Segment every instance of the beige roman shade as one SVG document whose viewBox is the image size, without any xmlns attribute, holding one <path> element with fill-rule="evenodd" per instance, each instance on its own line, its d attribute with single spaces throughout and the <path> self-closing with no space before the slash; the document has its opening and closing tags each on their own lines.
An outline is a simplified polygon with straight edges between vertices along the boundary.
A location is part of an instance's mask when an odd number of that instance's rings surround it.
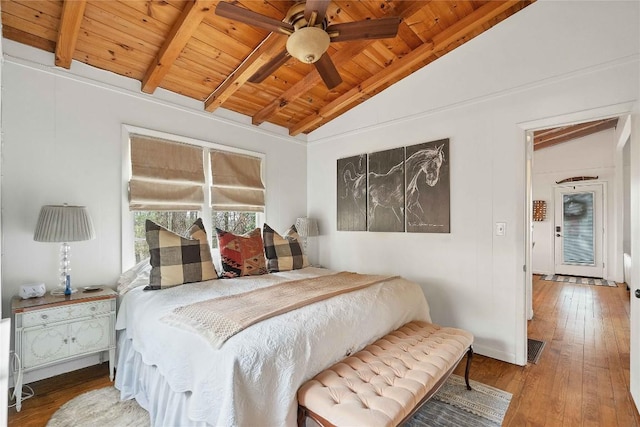
<svg viewBox="0 0 640 427">
<path fill-rule="evenodd" d="M 264 187 L 261 176 L 262 159 L 241 154 L 215 150 L 211 150 L 210 154 L 211 160 L 212 181 L 211 194 L 211 205 L 215 211 L 237 211 L 264 212 Z"/>
<path fill-rule="evenodd" d="M 181 210 L 201 210 L 204 203 L 204 197 L 203 186 L 205 182 L 203 162 L 203 147 L 178 143 L 160 139 L 137 135 L 131 135 L 131 157 L 132 175 L 129 184 L 129 192 L 130 210 Z"/>
</svg>

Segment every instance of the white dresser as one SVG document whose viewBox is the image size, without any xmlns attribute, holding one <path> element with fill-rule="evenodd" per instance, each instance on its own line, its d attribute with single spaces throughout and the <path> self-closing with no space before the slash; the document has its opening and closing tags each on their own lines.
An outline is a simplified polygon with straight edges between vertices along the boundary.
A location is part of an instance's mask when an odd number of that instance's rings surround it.
<svg viewBox="0 0 640 427">
<path fill-rule="evenodd" d="M 14 378 L 16 394 L 16 410 L 20 411 L 24 373 L 95 353 L 108 352 L 110 376 L 112 381 L 114 377 L 116 294 L 112 289 L 105 288 L 96 292 L 78 292 L 68 297 L 47 295 L 40 298 L 23 300 L 16 296 L 12 301 L 12 310 L 15 316 L 15 351 L 20 360 L 19 368 L 14 371 Z"/>
</svg>

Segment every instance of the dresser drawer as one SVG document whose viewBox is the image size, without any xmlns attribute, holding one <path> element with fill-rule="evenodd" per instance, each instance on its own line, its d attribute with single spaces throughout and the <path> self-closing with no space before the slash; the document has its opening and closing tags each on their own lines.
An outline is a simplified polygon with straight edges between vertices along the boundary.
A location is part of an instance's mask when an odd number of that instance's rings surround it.
<svg viewBox="0 0 640 427">
<path fill-rule="evenodd" d="M 54 308 L 38 310 L 24 313 L 22 316 L 22 326 L 25 327 L 35 326 L 84 317 L 107 313 L 111 312 L 111 300 L 101 300 L 92 302 L 73 304 Z"/>
</svg>

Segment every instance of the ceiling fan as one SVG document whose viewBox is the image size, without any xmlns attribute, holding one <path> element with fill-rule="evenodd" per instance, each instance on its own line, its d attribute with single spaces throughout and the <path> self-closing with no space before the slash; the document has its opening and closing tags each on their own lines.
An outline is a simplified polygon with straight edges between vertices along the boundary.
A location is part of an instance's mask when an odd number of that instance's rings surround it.
<svg viewBox="0 0 640 427">
<path fill-rule="evenodd" d="M 220 16 L 272 31 L 288 35 L 286 48 L 258 70 L 248 81 L 255 83 L 259 83 L 289 60 L 291 56 L 305 63 L 313 63 L 328 89 L 332 89 L 341 83 L 342 79 L 330 57 L 326 52 L 331 42 L 339 42 L 363 39 L 371 39 L 392 38 L 396 36 L 401 19 L 397 17 L 390 17 L 329 25 L 326 16 L 326 11 L 331 0 L 308 0 L 293 5 L 288 11 L 285 18 L 281 21 L 226 2 L 220 2 L 215 9 L 215 13 Z"/>
</svg>

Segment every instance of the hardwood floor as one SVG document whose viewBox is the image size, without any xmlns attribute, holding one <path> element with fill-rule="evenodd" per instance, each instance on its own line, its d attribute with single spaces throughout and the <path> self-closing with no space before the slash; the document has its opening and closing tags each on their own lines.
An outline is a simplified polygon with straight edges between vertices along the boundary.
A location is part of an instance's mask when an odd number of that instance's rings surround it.
<svg viewBox="0 0 640 427">
<path fill-rule="evenodd" d="M 529 322 L 529 337 L 547 342 L 538 363 L 520 367 L 478 355 L 474 356 L 470 378 L 512 393 L 513 397 L 503 426 L 601 426 L 640 427 L 640 417 L 629 395 L 629 293 L 624 285 L 614 288 L 542 281 L 534 275 L 533 293 L 535 318 Z M 24 402 L 21 413 L 9 408 L 9 426 L 34 427 L 44 426 L 52 414 L 65 402 L 86 391 L 111 385 L 107 363 L 31 384 L 37 395 Z M 463 375 L 463 365 L 455 372 Z"/>
<path fill-rule="evenodd" d="M 502 426 L 603 426 L 640 427 L 640 416 L 633 403 L 629 391 L 630 338 L 629 321 L 629 293 L 623 284 L 616 288 L 542 281 L 538 275 L 533 277 L 533 299 L 534 319 L 528 323 L 528 338 L 546 341 L 546 345 L 537 364 L 521 367 L 480 356 L 472 363 L 471 378 L 512 393 L 513 397 Z"/>
</svg>

